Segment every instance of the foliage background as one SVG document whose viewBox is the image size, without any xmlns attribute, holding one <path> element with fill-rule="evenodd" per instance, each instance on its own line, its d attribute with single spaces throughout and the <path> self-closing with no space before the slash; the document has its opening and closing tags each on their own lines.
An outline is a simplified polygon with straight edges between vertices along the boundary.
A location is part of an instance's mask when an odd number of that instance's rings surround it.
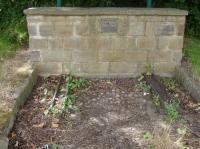
<svg viewBox="0 0 200 149">
<path fill-rule="evenodd" d="M 55 6 L 56 4 L 56 0 L 0 0 L 0 34 L 2 34 L 6 35 L 8 39 L 12 42 L 19 44 L 21 44 L 26 43 L 27 39 L 27 33 L 26 22 L 25 17 L 23 13 L 23 10 L 30 7 L 51 6 Z M 186 34 L 189 35 L 196 36 L 200 37 L 200 0 L 153 0 L 153 7 L 167 7 L 184 9 L 189 11 L 189 16 L 187 17 L 186 28 Z M 139 0 L 141 1 L 135 0 L 62 0 L 63 2 L 62 6 L 70 6 L 74 7 L 78 6 L 85 7 L 146 7 L 146 0 Z"/>
</svg>

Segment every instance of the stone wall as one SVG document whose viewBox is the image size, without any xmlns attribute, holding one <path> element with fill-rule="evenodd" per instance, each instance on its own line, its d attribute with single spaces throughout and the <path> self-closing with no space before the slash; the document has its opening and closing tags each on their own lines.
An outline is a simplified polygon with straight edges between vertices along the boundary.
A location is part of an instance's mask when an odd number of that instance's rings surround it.
<svg viewBox="0 0 200 149">
<path fill-rule="evenodd" d="M 122 76 L 135 76 L 145 71 L 145 66 L 150 65 L 152 66 L 156 74 L 168 76 L 173 74 L 175 67 L 178 67 L 181 63 L 185 23 L 186 11 L 174 9 L 165 9 L 109 8 L 32 8 L 24 11 L 27 17 L 29 36 L 29 45 L 32 52 L 31 57 L 37 68 L 40 73 L 57 74 L 68 73 L 70 72 L 77 75 L 86 76 L 99 76 L 103 77 Z"/>
</svg>

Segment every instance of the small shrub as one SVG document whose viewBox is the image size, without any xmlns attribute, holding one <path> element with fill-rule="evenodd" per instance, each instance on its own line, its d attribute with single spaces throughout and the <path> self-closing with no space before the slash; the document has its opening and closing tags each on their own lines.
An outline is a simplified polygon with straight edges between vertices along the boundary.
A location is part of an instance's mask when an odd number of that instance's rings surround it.
<svg viewBox="0 0 200 149">
<path fill-rule="evenodd" d="M 153 66 L 150 64 L 146 64 L 145 67 L 145 71 L 146 75 L 151 76 L 153 73 Z"/>
<path fill-rule="evenodd" d="M 146 141 L 147 140 L 153 139 L 153 134 L 150 132 L 148 131 L 144 133 L 143 137 Z"/>
<path fill-rule="evenodd" d="M 153 102 L 155 105 L 156 106 L 160 106 L 160 96 L 159 95 L 154 93 L 152 98 Z"/>
<path fill-rule="evenodd" d="M 178 111 L 179 103 L 177 99 L 173 99 L 169 102 L 171 103 L 166 104 L 165 107 L 166 120 L 169 122 L 171 122 L 177 119 L 178 117 Z"/>
<path fill-rule="evenodd" d="M 164 80 L 163 81 L 164 85 L 166 86 L 169 91 L 174 92 L 177 86 L 177 82 L 173 79 L 166 79 Z"/>
<path fill-rule="evenodd" d="M 148 85 L 147 85 L 145 81 L 143 81 L 139 82 L 136 86 L 136 88 L 143 90 L 145 93 L 149 94 L 151 89 L 152 88 Z"/>
</svg>

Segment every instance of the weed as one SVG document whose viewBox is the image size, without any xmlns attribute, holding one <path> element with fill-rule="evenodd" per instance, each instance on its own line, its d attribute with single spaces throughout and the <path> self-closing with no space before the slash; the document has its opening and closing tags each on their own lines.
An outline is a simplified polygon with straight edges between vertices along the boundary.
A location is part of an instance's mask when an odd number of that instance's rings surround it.
<svg viewBox="0 0 200 149">
<path fill-rule="evenodd" d="M 145 67 L 145 71 L 146 75 L 151 76 L 153 73 L 153 66 L 150 64 L 146 64 Z"/>
<path fill-rule="evenodd" d="M 155 105 L 156 106 L 160 106 L 160 96 L 157 94 L 153 93 L 153 97 L 152 98 L 153 102 Z"/>
<path fill-rule="evenodd" d="M 152 142 L 150 142 L 153 149 L 185 149 L 184 144 L 182 141 L 182 140 L 184 136 L 185 135 L 175 136 L 172 134 L 171 126 L 166 127 L 168 128 L 155 128 L 157 129 L 153 131 L 154 136 L 152 140 L 149 140 Z"/>
<path fill-rule="evenodd" d="M 167 79 L 163 80 L 164 85 L 166 86 L 168 90 L 174 92 L 177 86 L 177 84 L 175 80 L 173 79 Z"/>
<path fill-rule="evenodd" d="M 179 103 L 177 99 L 175 98 L 174 98 L 169 102 L 171 103 L 166 104 L 165 107 L 166 120 L 169 122 L 175 121 L 178 117 L 178 111 Z"/>
<path fill-rule="evenodd" d="M 136 86 L 136 88 L 141 89 L 145 92 L 143 93 L 149 94 L 151 89 L 152 88 L 148 85 L 147 85 L 145 81 L 143 81 L 139 82 Z"/>
<path fill-rule="evenodd" d="M 177 134 L 181 135 L 185 135 L 186 133 L 186 128 L 177 128 L 176 130 Z"/>
<path fill-rule="evenodd" d="M 145 140 L 149 140 L 153 139 L 153 134 L 150 132 L 148 131 L 144 133 L 143 137 Z"/>
<path fill-rule="evenodd" d="M 67 82 L 66 87 L 68 94 L 71 94 L 74 90 L 75 89 L 79 89 L 81 87 L 86 85 L 87 83 L 87 81 L 85 79 L 81 78 L 77 78 L 74 76 L 70 74 L 71 75 L 67 76 L 66 81 Z"/>
<path fill-rule="evenodd" d="M 65 90 L 64 94 L 60 99 L 61 101 L 54 105 L 55 104 L 51 104 L 44 112 L 45 115 L 48 115 L 50 113 L 54 115 L 54 116 L 62 113 L 63 112 L 64 112 L 73 106 L 75 102 L 76 98 L 74 94 L 74 92 L 75 90 L 80 88 L 81 87 L 86 85 L 87 83 L 87 81 L 86 80 L 81 78 L 77 78 L 71 74 L 66 77 L 66 79 Z"/>
</svg>

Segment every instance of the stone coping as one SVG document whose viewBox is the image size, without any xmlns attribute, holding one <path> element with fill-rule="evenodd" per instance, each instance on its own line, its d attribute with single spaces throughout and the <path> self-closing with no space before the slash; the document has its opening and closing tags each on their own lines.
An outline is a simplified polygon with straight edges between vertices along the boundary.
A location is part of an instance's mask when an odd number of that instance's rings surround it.
<svg viewBox="0 0 200 149">
<path fill-rule="evenodd" d="M 88 15 L 92 16 L 99 15 L 149 15 L 168 16 L 183 16 L 188 15 L 188 11 L 171 8 L 130 8 L 110 7 L 102 8 L 104 7 L 92 7 L 88 8 L 74 7 L 38 7 L 34 8 L 30 8 L 23 11 L 27 15 L 40 15 L 59 16 L 79 16 Z"/>
</svg>

